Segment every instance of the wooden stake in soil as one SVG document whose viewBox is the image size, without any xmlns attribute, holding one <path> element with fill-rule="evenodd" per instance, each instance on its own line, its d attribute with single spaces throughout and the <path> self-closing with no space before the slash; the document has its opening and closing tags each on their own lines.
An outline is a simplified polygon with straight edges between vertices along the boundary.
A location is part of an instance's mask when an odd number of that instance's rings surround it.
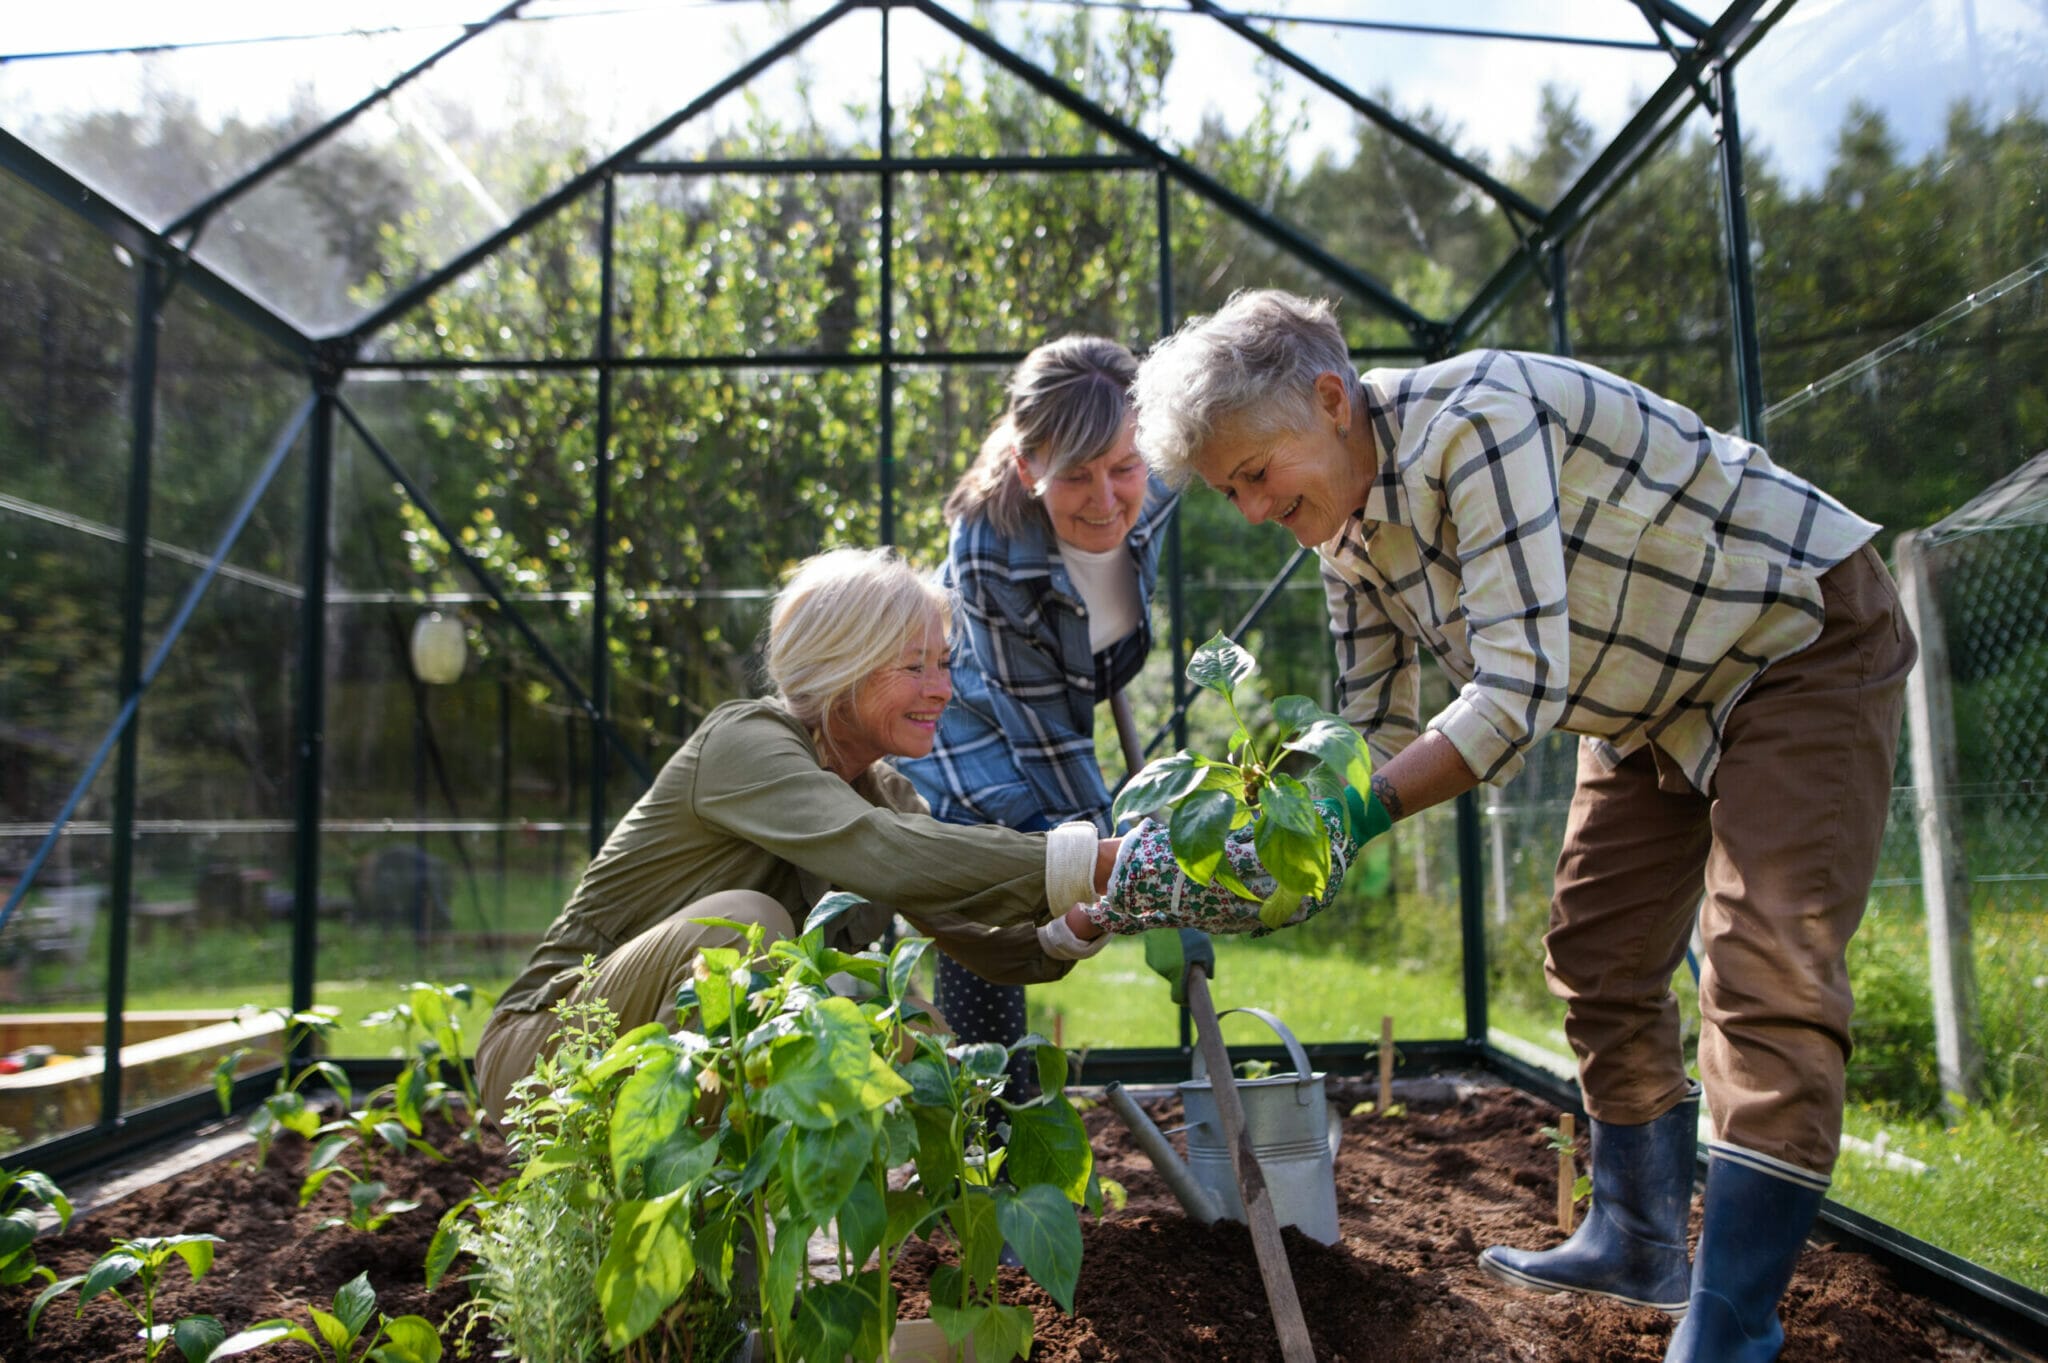
<svg viewBox="0 0 2048 1363">
<path fill-rule="evenodd" d="M 1275 1320 L 1284 1363 L 1314 1363 L 1314 1355 L 1269 1191 L 1245 1130 L 1243 1112 L 1204 970 L 1199 965 L 1188 968 L 1186 979 L 1186 1001 L 1197 1030 L 1198 1043 L 1212 1083 L 1219 1118 L 1239 1188 L 1268 1300 Z"/>
<path fill-rule="evenodd" d="M 1576 1176 L 1574 1152 L 1575 1118 L 1571 1112 L 1561 1114 L 1559 1127 L 1560 1143 L 1558 1176 L 1557 1213 L 1559 1229 L 1568 1234 L 1573 1230 Z"/>
<path fill-rule="evenodd" d="M 1394 1065 L 1393 1030 L 1393 1018 L 1389 1015 L 1382 1015 L 1379 1054 L 1379 1085 L 1376 1115 L 1385 1118 L 1391 1106 L 1391 1089 Z"/>
</svg>

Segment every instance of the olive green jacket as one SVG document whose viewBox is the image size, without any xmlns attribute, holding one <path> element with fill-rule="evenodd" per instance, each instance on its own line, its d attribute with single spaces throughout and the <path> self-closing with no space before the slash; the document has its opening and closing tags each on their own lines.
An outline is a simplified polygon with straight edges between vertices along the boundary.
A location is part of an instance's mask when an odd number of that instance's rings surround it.
<svg viewBox="0 0 2048 1363">
<path fill-rule="evenodd" d="M 1006 983 L 1039 983 L 1061 978 L 1073 964 L 1044 956 L 1034 928 L 1048 918 L 1045 836 L 986 826 L 957 826 L 934 820 L 908 780 L 879 762 L 852 785 L 825 768 L 806 728 L 774 701 L 732 701 L 716 707 L 618 824 L 498 1007 L 505 1010 L 546 1008 L 569 994 L 584 956 L 602 959 L 636 936 L 710 893 L 738 889 L 757 890 L 777 900 L 800 928 L 811 906 L 832 889 L 849 891 L 872 901 L 839 920 L 832 944 L 851 951 L 865 946 L 900 912 L 951 956 L 985 978 Z"/>
</svg>

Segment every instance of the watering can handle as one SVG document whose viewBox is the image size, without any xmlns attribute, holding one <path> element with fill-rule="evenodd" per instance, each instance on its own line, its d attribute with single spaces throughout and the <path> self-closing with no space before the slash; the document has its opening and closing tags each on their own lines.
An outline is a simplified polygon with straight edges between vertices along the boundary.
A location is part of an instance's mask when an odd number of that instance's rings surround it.
<svg viewBox="0 0 2048 1363">
<path fill-rule="evenodd" d="M 1315 1076 L 1303 1048 L 1289 1029 L 1277 1016 L 1262 1008 L 1246 1006 L 1221 1010 L 1217 1013 L 1218 1018 L 1235 1013 L 1243 1013 L 1254 1017 L 1265 1023 L 1279 1035 L 1301 1081 L 1307 1082 Z M 1208 1078 L 1205 1058 L 1198 1047 L 1193 1057 L 1192 1072 L 1193 1080 L 1198 1082 Z"/>
</svg>

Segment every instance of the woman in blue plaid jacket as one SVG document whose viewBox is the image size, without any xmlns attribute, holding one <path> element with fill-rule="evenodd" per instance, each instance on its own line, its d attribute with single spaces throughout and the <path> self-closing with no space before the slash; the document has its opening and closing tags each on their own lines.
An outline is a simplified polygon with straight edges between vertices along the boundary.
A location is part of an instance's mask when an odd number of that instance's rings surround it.
<svg viewBox="0 0 2048 1363">
<path fill-rule="evenodd" d="M 898 764 L 941 820 L 1036 831 L 1081 818 L 1111 834 L 1109 792 L 1096 758 L 1094 711 L 1136 675 L 1151 647 L 1150 607 L 1162 537 L 1176 497 L 1135 452 L 1127 394 L 1137 363 L 1127 348 L 1104 338 L 1073 335 L 1039 346 L 1010 378 L 1008 408 L 945 503 L 951 539 L 943 577 L 959 599 L 950 656 L 954 693 L 929 756 Z M 960 1040 L 1011 1044 L 1026 1032 L 1023 987 L 990 984 L 941 955 L 935 1003 Z M 1013 1074 L 1013 1087 L 1031 1088 L 1027 1071 Z"/>
</svg>

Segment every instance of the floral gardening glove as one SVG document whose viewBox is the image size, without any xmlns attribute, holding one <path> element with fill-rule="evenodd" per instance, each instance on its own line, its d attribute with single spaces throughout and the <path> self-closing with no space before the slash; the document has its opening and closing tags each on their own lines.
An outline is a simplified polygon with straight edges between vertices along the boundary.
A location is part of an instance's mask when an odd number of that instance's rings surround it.
<svg viewBox="0 0 2048 1363">
<path fill-rule="evenodd" d="M 1204 886 L 1191 881 L 1176 863 L 1166 824 L 1147 818 L 1124 836 L 1105 896 L 1084 911 L 1112 934 L 1126 935 L 1165 927 L 1197 929 L 1212 933 L 1263 936 L 1272 931 L 1259 919 L 1260 901 L 1241 898 L 1219 882 Z M 1328 882 L 1320 898 L 1305 898 L 1284 926 L 1304 922 L 1333 901 L 1359 844 L 1349 835 L 1343 804 L 1334 798 L 1316 801 L 1317 812 L 1330 838 L 1331 868 Z M 1225 844 L 1225 861 L 1244 886 L 1263 897 L 1274 892 L 1275 882 L 1259 863 L 1250 826 L 1232 832 Z M 1346 802 L 1352 803 L 1350 825 L 1369 836 L 1385 827 L 1354 791 L 1346 791 Z"/>
</svg>

